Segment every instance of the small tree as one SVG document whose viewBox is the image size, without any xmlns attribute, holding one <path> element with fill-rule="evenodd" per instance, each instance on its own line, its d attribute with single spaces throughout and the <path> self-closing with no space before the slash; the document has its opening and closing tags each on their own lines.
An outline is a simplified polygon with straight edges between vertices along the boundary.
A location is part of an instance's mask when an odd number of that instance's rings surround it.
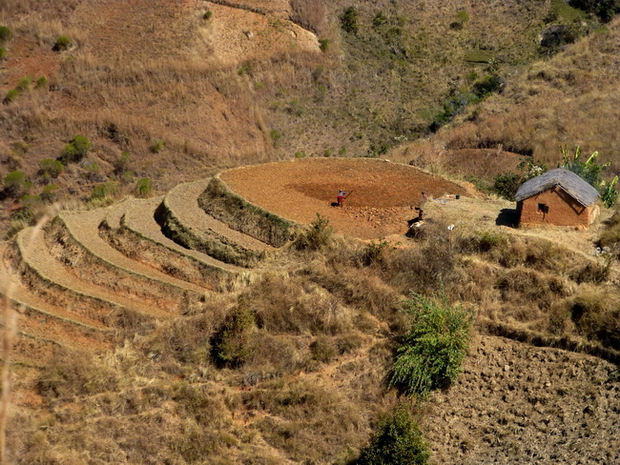
<svg viewBox="0 0 620 465">
<path fill-rule="evenodd" d="M 427 463 L 430 456 L 429 450 L 422 433 L 406 402 L 398 405 L 384 417 L 369 445 L 362 452 L 356 465 L 423 465 Z"/>
<path fill-rule="evenodd" d="M 340 19 L 341 26 L 344 31 L 350 33 L 356 34 L 358 31 L 358 18 L 359 14 L 357 8 L 350 6 L 341 14 Z"/>
<path fill-rule="evenodd" d="M 86 137 L 81 135 L 76 135 L 64 148 L 59 159 L 62 163 L 67 164 L 71 162 L 77 162 L 81 160 L 88 152 L 92 147 L 90 140 Z"/>
<path fill-rule="evenodd" d="M 245 300 L 240 300 L 237 306 L 232 309 L 219 329 L 213 336 L 211 340 L 212 351 L 212 355 L 214 359 L 219 365 L 234 368 L 241 366 L 250 358 L 256 348 L 252 341 L 252 334 L 256 327 L 256 321 L 254 312 L 249 306 Z"/>
<path fill-rule="evenodd" d="M 391 377 L 390 384 L 409 394 L 425 395 L 432 390 L 447 387 L 457 378 L 468 347 L 469 331 L 473 318 L 472 313 L 460 306 L 453 306 L 443 297 L 432 300 L 418 294 L 413 294 L 411 298 L 405 302 L 405 311 L 411 322 L 411 328 L 398 350 Z"/>
<path fill-rule="evenodd" d="M 21 197 L 27 193 L 32 185 L 27 179 L 25 174 L 21 171 L 14 171 L 7 174 L 4 181 L 4 189 L 6 194 L 10 197 L 17 198 Z"/>
</svg>

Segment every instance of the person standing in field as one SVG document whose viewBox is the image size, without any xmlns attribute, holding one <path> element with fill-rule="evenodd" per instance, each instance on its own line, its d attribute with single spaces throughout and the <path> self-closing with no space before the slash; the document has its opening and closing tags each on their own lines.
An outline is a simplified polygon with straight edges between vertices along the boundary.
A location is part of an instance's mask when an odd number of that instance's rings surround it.
<svg viewBox="0 0 620 465">
<path fill-rule="evenodd" d="M 342 208 L 344 200 L 347 193 L 343 190 L 340 190 L 337 197 L 337 205 Z"/>
</svg>

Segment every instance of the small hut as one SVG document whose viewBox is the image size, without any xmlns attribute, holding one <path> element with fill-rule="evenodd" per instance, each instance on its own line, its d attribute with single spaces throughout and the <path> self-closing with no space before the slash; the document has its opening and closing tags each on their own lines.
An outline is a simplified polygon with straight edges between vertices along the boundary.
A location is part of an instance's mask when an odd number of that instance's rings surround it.
<svg viewBox="0 0 620 465">
<path fill-rule="evenodd" d="M 599 194 L 596 189 L 576 174 L 564 168 L 558 168 L 549 171 L 535 178 L 529 180 L 520 186 L 515 196 L 519 218 L 519 226 L 537 226 L 541 225 L 570 226 L 585 228 L 591 225 L 598 215 L 600 210 L 597 201 Z"/>
</svg>

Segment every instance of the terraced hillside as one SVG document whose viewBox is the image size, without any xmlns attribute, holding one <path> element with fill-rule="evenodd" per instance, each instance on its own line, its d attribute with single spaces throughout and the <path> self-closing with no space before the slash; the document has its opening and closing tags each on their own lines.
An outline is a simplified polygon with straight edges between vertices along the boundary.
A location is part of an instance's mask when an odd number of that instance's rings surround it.
<svg viewBox="0 0 620 465">
<path fill-rule="evenodd" d="M 168 319 L 194 305 L 206 301 L 211 293 L 229 289 L 237 279 L 248 279 L 252 267 L 256 267 L 275 248 L 246 234 L 229 228 L 226 223 L 211 216 L 198 206 L 197 197 L 205 190 L 207 180 L 179 185 L 164 196 L 147 200 L 129 199 L 109 207 L 86 211 L 61 211 L 41 233 L 32 228 L 23 229 L 12 241 L 0 244 L 2 260 L 0 280 L 14 307 L 19 313 L 19 330 L 15 361 L 41 367 L 57 347 L 64 346 L 87 351 L 106 350 L 136 330 L 147 331 L 159 320 Z"/>
</svg>

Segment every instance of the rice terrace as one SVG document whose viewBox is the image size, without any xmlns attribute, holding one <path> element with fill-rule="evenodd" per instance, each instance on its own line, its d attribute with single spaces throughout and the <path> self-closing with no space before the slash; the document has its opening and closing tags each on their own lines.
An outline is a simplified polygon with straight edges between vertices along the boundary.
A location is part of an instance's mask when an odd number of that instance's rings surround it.
<svg viewBox="0 0 620 465">
<path fill-rule="evenodd" d="M 0 465 L 222 465 L 589 464 L 620 464 L 620 211 L 618 204 L 620 90 L 620 3 L 573 0 L 407 1 L 283 0 L 131 0 L 7 0 L 0 2 L 0 259 L 1 334 Z"/>
</svg>

